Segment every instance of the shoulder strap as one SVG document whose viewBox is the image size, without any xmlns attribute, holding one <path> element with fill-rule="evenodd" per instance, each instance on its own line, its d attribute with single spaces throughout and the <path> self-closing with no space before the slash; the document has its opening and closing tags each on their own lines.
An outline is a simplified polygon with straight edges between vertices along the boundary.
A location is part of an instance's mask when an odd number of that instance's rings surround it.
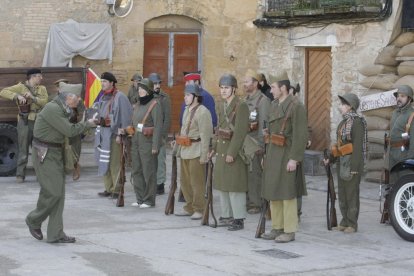
<svg viewBox="0 0 414 276">
<path fill-rule="evenodd" d="M 145 123 L 150 113 L 155 106 L 158 102 L 155 100 L 154 99 L 151 103 L 151 104 L 148 109 L 142 121 L 142 125 L 145 125 Z"/>
<path fill-rule="evenodd" d="M 414 112 L 412 113 L 411 114 L 407 122 L 405 130 L 407 134 L 408 133 L 410 132 L 410 128 L 413 120 L 414 118 Z"/>
<path fill-rule="evenodd" d="M 291 112 L 295 102 L 293 99 L 291 103 L 290 102 L 287 110 L 287 111 L 282 123 L 282 126 L 279 133 L 282 134 L 283 134 L 284 130 L 286 126 L 287 121 L 290 116 Z"/>
<path fill-rule="evenodd" d="M 196 111 L 200 106 L 200 104 L 199 104 L 191 111 L 190 116 L 190 120 L 188 125 L 186 129 L 186 136 L 188 136 L 191 124 Z"/>
<path fill-rule="evenodd" d="M 258 93 L 261 93 L 257 101 L 256 102 L 255 109 L 257 110 L 259 106 L 259 104 L 263 96 L 264 95 L 260 92 Z"/>
</svg>

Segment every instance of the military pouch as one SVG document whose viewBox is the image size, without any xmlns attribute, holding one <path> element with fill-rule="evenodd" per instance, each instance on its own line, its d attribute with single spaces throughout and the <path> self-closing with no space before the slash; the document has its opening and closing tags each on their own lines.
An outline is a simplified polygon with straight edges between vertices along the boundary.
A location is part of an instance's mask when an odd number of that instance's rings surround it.
<svg viewBox="0 0 414 276">
<path fill-rule="evenodd" d="M 258 128 L 258 122 L 249 122 L 249 130 L 252 131 L 256 131 Z"/>
<path fill-rule="evenodd" d="M 18 108 L 21 113 L 30 113 L 31 109 L 31 105 L 29 104 L 18 104 Z"/>
<path fill-rule="evenodd" d="M 125 129 L 126 134 L 129 136 L 133 136 L 135 133 L 135 128 L 132 126 L 127 126 Z"/>
<path fill-rule="evenodd" d="M 149 137 L 153 136 L 154 128 L 155 127 L 143 127 L 142 130 L 143 135 L 147 137 Z"/>
<path fill-rule="evenodd" d="M 334 157 L 338 157 L 348 155 L 352 153 L 353 151 L 353 147 L 352 143 L 348 143 L 341 146 L 335 145 L 334 144 L 331 148 L 331 152 Z"/>
<path fill-rule="evenodd" d="M 232 138 L 233 132 L 232 130 L 223 129 L 219 128 L 218 131 L 218 136 L 223 139 L 228 140 L 230 140 Z"/>
<path fill-rule="evenodd" d="M 42 145 L 33 141 L 32 144 L 35 149 L 36 147 L 37 157 L 40 163 L 43 163 L 47 153 L 48 149 L 49 148 L 45 145 Z"/>
<path fill-rule="evenodd" d="M 177 136 L 176 138 L 176 142 L 178 145 L 185 146 L 191 146 L 192 142 L 190 138 L 187 136 Z"/>
<path fill-rule="evenodd" d="M 270 139 L 271 143 L 278 146 L 286 146 L 286 137 L 284 135 L 280 134 L 271 134 Z"/>
</svg>

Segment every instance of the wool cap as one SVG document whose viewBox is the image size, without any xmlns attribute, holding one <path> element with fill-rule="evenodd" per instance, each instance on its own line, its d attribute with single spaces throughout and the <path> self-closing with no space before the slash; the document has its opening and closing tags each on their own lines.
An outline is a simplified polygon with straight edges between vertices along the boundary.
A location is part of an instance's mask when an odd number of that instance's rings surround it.
<svg viewBox="0 0 414 276">
<path fill-rule="evenodd" d="M 113 74 L 109 72 L 105 72 L 101 74 L 101 79 L 104 79 L 110 82 L 117 83 L 117 80 Z"/>
</svg>

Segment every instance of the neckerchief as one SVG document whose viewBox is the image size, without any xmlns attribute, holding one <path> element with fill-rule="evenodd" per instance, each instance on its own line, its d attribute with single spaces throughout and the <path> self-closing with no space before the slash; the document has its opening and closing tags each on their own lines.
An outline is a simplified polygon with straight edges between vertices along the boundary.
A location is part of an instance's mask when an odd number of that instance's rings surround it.
<svg viewBox="0 0 414 276">
<path fill-rule="evenodd" d="M 347 141 L 352 141 L 351 132 L 353 123 L 356 117 L 360 118 L 362 122 L 364 130 L 363 141 L 363 155 L 365 160 L 367 157 L 367 143 L 368 139 L 367 130 L 367 125 L 366 121 L 364 117 L 356 113 L 352 110 L 351 111 L 343 115 L 343 117 L 346 121 L 344 125 L 341 130 L 341 137 L 346 137 Z"/>
</svg>

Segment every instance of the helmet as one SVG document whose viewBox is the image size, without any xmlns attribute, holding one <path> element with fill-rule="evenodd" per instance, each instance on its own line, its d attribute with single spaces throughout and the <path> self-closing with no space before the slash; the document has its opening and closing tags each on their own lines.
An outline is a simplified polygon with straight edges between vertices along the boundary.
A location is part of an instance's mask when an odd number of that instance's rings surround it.
<svg viewBox="0 0 414 276">
<path fill-rule="evenodd" d="M 150 94 L 153 94 L 154 93 L 153 88 L 153 82 L 147 78 L 143 78 L 138 84 L 138 87 L 140 87 L 145 90 Z"/>
<path fill-rule="evenodd" d="M 188 93 L 194 94 L 196 96 L 201 96 L 200 90 L 198 85 L 193 84 L 189 84 L 185 86 L 184 92 L 185 94 Z"/>
<path fill-rule="evenodd" d="M 400 85 L 398 86 L 397 87 L 397 91 L 392 94 L 396 97 L 397 97 L 399 93 L 402 94 L 403 94 L 413 99 L 413 91 L 411 87 L 407 85 Z"/>
<path fill-rule="evenodd" d="M 225 85 L 227 86 L 231 86 L 237 88 L 237 80 L 233 75 L 229 74 L 225 74 L 223 75 L 222 75 L 219 81 L 219 86 Z"/>
<path fill-rule="evenodd" d="M 142 76 L 140 74 L 136 73 L 136 75 L 135 73 L 131 79 L 131 81 L 138 81 L 138 82 L 142 80 Z"/>
<path fill-rule="evenodd" d="M 358 108 L 360 103 L 359 99 L 356 95 L 352 93 L 349 93 L 342 96 L 338 96 L 340 99 L 348 104 L 356 111 Z"/>
<path fill-rule="evenodd" d="M 150 75 L 149 73 L 148 79 L 154 83 L 161 83 L 161 79 L 159 74 L 157 73 L 151 73 Z"/>
</svg>

